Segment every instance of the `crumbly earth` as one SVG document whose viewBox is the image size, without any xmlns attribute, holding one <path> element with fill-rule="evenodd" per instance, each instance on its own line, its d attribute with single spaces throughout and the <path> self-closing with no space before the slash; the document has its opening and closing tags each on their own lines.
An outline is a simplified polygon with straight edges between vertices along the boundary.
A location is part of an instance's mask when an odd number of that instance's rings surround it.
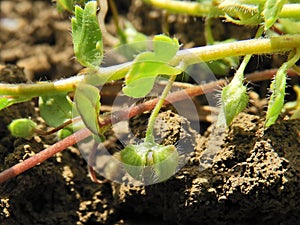
<svg viewBox="0 0 300 225">
<path fill-rule="evenodd" d="M 207 132 L 206 135 L 196 140 L 195 152 L 191 156 L 187 165 L 172 178 L 163 183 L 135 189 L 125 186 L 118 187 L 118 197 L 127 214 L 133 211 L 139 214 L 148 214 L 155 215 L 175 224 L 281 224 L 299 224 L 300 219 L 299 212 L 299 202 L 297 197 L 300 191 L 299 186 L 299 163 L 300 135 L 300 120 L 283 121 L 267 130 L 263 131 L 263 121 L 257 116 L 241 113 L 234 121 L 227 131 L 218 137 L 214 127 L 211 127 L 211 133 Z M 218 148 L 209 168 L 203 169 L 201 164 L 203 153 L 213 146 Z"/>
<path fill-rule="evenodd" d="M 187 120 L 170 111 L 166 110 L 160 114 L 161 122 L 156 125 L 156 138 L 165 144 L 179 144 L 179 150 L 189 157 L 183 168 L 174 176 L 165 182 L 144 187 L 132 187 L 109 182 L 98 184 L 92 182 L 88 175 L 87 164 L 75 145 L 0 186 L 0 224 L 7 225 L 31 224 L 36 225 L 70 224 L 85 225 L 99 224 L 112 225 L 156 225 L 231 224 L 283 224 L 300 224 L 300 159 L 299 155 L 300 145 L 300 120 L 281 120 L 267 130 L 263 130 L 263 120 L 260 116 L 241 113 L 226 131 L 217 129 L 213 125 L 201 136 L 191 128 Z M 56 79 L 75 74 L 82 68 L 73 58 L 69 19 L 70 15 L 59 15 L 51 1 L 1 1 L 0 70 L 0 81 L 11 83 Z M 6 127 L 12 119 L 30 117 L 37 122 L 42 129 L 47 129 L 35 108 L 36 100 L 30 102 L 17 104 L 0 112 L 0 167 L 1 171 L 25 159 L 57 141 L 56 136 L 36 137 L 29 140 L 11 137 Z M 149 35 L 162 32 L 161 21 L 163 13 L 136 0 L 124 1 L 118 5 L 121 16 L 127 16 L 139 30 Z M 203 21 L 185 16 L 170 16 L 168 20 L 170 33 L 176 35 L 185 46 L 203 45 Z M 223 26 L 216 22 L 218 33 L 214 33 L 216 40 L 222 40 L 235 34 L 244 36 L 238 38 L 246 39 L 252 36 L 251 32 L 236 32 L 237 26 Z M 132 132 L 137 138 L 143 137 L 149 114 L 143 114 L 132 119 L 129 124 Z M 258 64 L 264 68 L 257 68 L 256 61 L 248 67 L 255 69 L 266 69 L 277 65 L 282 59 L 275 60 L 270 58 Z M 254 89 L 261 93 L 265 93 L 268 84 L 264 84 Z M 117 142 L 113 151 L 118 151 L 122 147 Z M 188 150 L 181 146 L 189 146 Z M 247 110 L 253 114 L 254 110 Z"/>
</svg>

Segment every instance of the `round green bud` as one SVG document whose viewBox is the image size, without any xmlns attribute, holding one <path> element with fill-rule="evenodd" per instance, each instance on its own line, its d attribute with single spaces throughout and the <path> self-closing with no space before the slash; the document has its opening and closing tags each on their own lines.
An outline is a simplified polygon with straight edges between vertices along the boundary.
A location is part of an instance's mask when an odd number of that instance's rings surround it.
<svg viewBox="0 0 300 225">
<path fill-rule="evenodd" d="M 178 161 L 179 157 L 175 146 L 173 145 L 164 146 L 153 143 L 143 143 L 136 145 L 128 145 L 121 151 L 120 156 L 121 160 L 124 164 L 126 171 L 135 179 L 143 182 L 146 184 L 150 184 L 164 181 L 171 177 L 176 171 L 178 165 Z"/>
<path fill-rule="evenodd" d="M 8 128 L 13 136 L 18 137 L 27 138 L 31 138 L 33 135 L 36 127 L 36 123 L 29 119 L 21 118 L 23 119 L 16 119 L 11 122 L 8 126 Z"/>
<path fill-rule="evenodd" d="M 72 130 L 68 129 L 70 128 L 65 128 L 63 129 L 62 129 L 57 132 L 57 136 L 59 140 L 61 140 L 69 136 L 73 133 Z"/>
</svg>

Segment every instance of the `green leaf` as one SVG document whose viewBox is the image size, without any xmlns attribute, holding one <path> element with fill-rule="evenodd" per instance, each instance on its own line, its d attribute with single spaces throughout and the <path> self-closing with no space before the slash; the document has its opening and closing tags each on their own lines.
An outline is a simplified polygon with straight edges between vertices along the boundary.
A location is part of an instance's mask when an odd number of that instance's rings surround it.
<svg viewBox="0 0 300 225">
<path fill-rule="evenodd" d="M 33 135 L 36 127 L 36 123 L 29 119 L 22 118 L 20 119 L 16 119 L 11 122 L 8 126 L 8 128 L 13 136 L 18 137 L 27 138 L 31 138 Z"/>
<path fill-rule="evenodd" d="M 133 81 L 123 88 L 123 92 L 128 96 L 135 98 L 137 98 L 145 96 L 151 91 L 154 85 L 156 78 L 156 77 L 151 76 L 153 77 L 149 77 L 141 78 L 138 80 Z"/>
<path fill-rule="evenodd" d="M 129 84 L 134 81 L 139 80 L 146 77 L 155 77 L 160 74 L 168 75 L 172 75 L 177 74 L 181 72 L 182 71 L 178 69 L 169 65 L 165 62 L 157 59 L 156 55 L 152 52 L 145 52 L 140 54 L 136 57 L 136 58 L 129 72 L 126 76 L 126 84 Z"/>
<path fill-rule="evenodd" d="M 273 25 L 279 17 L 279 15 L 286 1 L 287 0 L 267 0 L 265 3 L 264 8 L 262 14 L 264 16 L 265 26 L 265 30 L 266 30 L 273 26 Z"/>
<path fill-rule="evenodd" d="M 75 97 L 74 96 L 75 101 L 77 110 L 87 128 L 92 132 L 97 135 L 100 134 L 99 118 L 100 106 L 100 96 L 98 88 L 94 86 L 87 84 L 81 84 L 76 88 Z"/>
<path fill-rule="evenodd" d="M 39 97 L 39 108 L 41 117 L 43 118 L 48 125 L 53 127 L 57 127 L 62 124 L 67 120 L 71 118 L 72 118 L 72 103 L 68 96 L 65 94 L 59 94 L 61 95 L 43 96 Z"/>
<path fill-rule="evenodd" d="M 0 96 L 0 110 L 1 110 L 10 106 L 17 103 L 25 102 L 31 100 L 31 98 L 24 97 L 20 97 L 6 96 Z"/>
<path fill-rule="evenodd" d="M 176 54 L 179 48 L 179 44 L 177 40 L 163 35 L 158 35 L 154 37 L 153 46 L 155 52 L 144 52 L 139 54 L 135 59 L 132 66 L 129 71 L 126 75 L 125 79 L 126 87 L 123 88 L 123 92 L 128 96 L 137 98 L 146 96 L 150 92 L 153 87 L 155 79 L 159 75 L 174 75 L 178 74 L 182 72 L 181 70 L 170 65 L 168 63 Z"/>
<path fill-rule="evenodd" d="M 75 55 L 77 59 L 83 66 L 90 67 L 95 67 L 99 66 L 102 60 L 103 56 L 103 51 L 102 34 L 100 28 L 98 24 L 96 13 L 97 5 L 96 1 L 91 1 L 86 4 L 84 9 L 78 6 L 75 6 L 75 17 L 72 18 L 72 33 L 74 48 Z"/>
<path fill-rule="evenodd" d="M 0 110 L 1 110 L 9 106 L 9 100 L 6 98 L 0 98 Z"/>
<path fill-rule="evenodd" d="M 163 62 L 167 62 L 173 58 L 176 54 L 179 49 L 180 46 L 177 39 L 173 38 L 173 39 L 167 36 L 163 35 L 156 35 L 153 40 L 154 54 L 155 52 L 156 60 L 158 60 Z"/>
</svg>

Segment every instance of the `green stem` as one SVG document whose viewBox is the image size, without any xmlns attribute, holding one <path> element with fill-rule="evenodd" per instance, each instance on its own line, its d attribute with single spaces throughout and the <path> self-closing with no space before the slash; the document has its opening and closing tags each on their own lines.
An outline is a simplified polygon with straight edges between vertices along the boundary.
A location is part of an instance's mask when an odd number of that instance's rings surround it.
<svg viewBox="0 0 300 225">
<path fill-rule="evenodd" d="M 190 2 L 180 1 L 160 0 L 142 0 L 145 2 L 159 8 L 167 10 L 168 12 L 175 13 L 179 13 L 191 15 L 196 16 L 207 16 L 218 17 L 223 14 L 221 10 L 217 7 L 210 3 L 204 3 Z"/>
<path fill-rule="evenodd" d="M 233 77 L 233 82 L 236 78 L 237 80 L 238 78 L 239 82 L 243 82 L 244 78 L 244 72 L 246 67 L 250 60 L 252 56 L 252 54 L 250 54 L 246 55 L 243 59 L 243 60 L 235 74 L 234 79 Z M 260 37 L 263 33 L 264 29 L 261 25 L 257 31 L 255 37 L 256 39 Z"/>
<path fill-rule="evenodd" d="M 240 56 L 250 54 L 265 54 L 285 51 L 289 51 L 300 46 L 300 35 L 285 35 L 281 36 L 262 39 L 254 39 L 229 43 L 219 44 L 210 46 L 200 47 L 193 48 L 179 51 L 170 63 L 173 65 L 178 65 L 181 61 L 188 65 L 220 59 L 227 57 L 236 56 Z"/>
<path fill-rule="evenodd" d="M 221 17 L 225 15 L 223 11 L 218 8 L 218 5 L 211 3 L 203 3 L 182 1 L 166 0 L 143 0 L 143 1 L 156 7 L 162 9 L 166 10 L 172 13 L 186 14 L 194 16 L 204 17 L 206 16 L 217 17 Z M 285 4 L 278 18 L 287 18 L 300 19 L 300 4 L 294 3 L 296 4 Z M 248 1 L 242 1 L 241 3 L 249 4 L 253 4 L 257 5 L 262 2 L 258 0 L 250 0 Z"/>
<path fill-rule="evenodd" d="M 300 46 L 300 35 L 286 35 L 262 39 L 255 39 L 214 45 L 181 50 L 177 54 L 169 64 L 176 66 L 182 64 L 188 65 L 220 59 L 232 56 L 241 56 L 249 54 L 264 54 L 289 51 Z M 28 97 L 35 97 L 43 95 L 51 95 L 59 93 L 74 91 L 79 83 L 84 82 L 88 82 L 96 85 L 100 85 L 114 80 L 123 79 L 132 65 L 132 62 L 126 63 L 104 68 L 99 68 L 98 71 L 87 71 L 85 75 L 77 76 L 57 81 L 31 84 L 8 84 L 0 83 L 0 95 L 4 95 Z"/>
<path fill-rule="evenodd" d="M 212 18 L 211 17 L 207 17 L 206 19 L 205 17 L 205 22 L 204 27 L 205 25 L 204 34 L 207 46 L 208 45 L 212 45 L 214 44 L 214 40 L 212 31 L 211 26 L 211 22 Z"/>
<path fill-rule="evenodd" d="M 145 137 L 145 142 L 148 142 L 153 143 L 154 141 L 154 136 L 153 132 L 155 123 L 155 121 L 162 106 L 163 105 L 166 98 L 171 89 L 172 85 L 176 78 L 176 75 L 170 77 L 168 82 L 165 88 L 164 89 L 162 94 L 158 102 L 152 112 L 149 119 Z"/>
<path fill-rule="evenodd" d="M 76 76 L 52 82 L 42 82 L 27 84 L 24 83 L 20 84 L 12 84 L 0 83 L 0 95 L 29 97 L 34 97 L 46 95 L 53 95 L 59 93 L 66 93 L 74 91 L 76 89 L 77 85 L 83 82 L 92 83 L 96 85 L 100 85 L 111 81 L 116 80 L 123 78 L 130 68 L 132 63 L 125 63 L 120 65 L 103 68 L 99 68 L 98 71 L 94 71 L 86 69 L 84 69 L 84 73 L 81 72 Z"/>
<path fill-rule="evenodd" d="M 285 4 L 279 16 L 279 18 L 287 18 L 300 19 L 300 4 L 296 4 L 297 3 L 293 4 Z"/>
</svg>

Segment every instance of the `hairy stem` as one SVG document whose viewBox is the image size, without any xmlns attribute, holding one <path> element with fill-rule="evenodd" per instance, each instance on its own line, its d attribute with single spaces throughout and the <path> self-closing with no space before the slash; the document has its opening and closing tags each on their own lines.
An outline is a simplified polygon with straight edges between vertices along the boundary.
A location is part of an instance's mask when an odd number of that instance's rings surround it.
<svg viewBox="0 0 300 225">
<path fill-rule="evenodd" d="M 187 66 L 193 64 L 210 61 L 232 56 L 241 56 L 249 54 L 263 54 L 287 51 L 296 48 L 300 46 L 300 35 L 284 35 L 282 36 L 263 39 L 255 39 L 235 42 L 233 43 L 227 43 L 181 50 L 177 54 L 170 63 L 172 65 L 177 66 L 183 63 Z M 132 65 L 132 62 L 122 64 L 98 69 L 98 71 L 93 71 L 85 70 L 84 74 L 61 80 L 52 82 L 44 82 L 32 84 L 8 84 L 0 83 L 0 95 L 5 95 L 29 97 L 35 97 L 43 95 L 49 95 L 65 92 L 70 92 L 75 90 L 77 85 L 82 82 L 88 82 L 96 85 L 100 85 L 115 80 L 122 79 L 129 70 Z"/>
<path fill-rule="evenodd" d="M 202 3 L 192 2 L 180 1 L 160 0 L 142 0 L 145 2 L 159 8 L 164 9 L 172 13 L 179 13 L 191 15 L 196 16 L 205 16 L 218 17 L 223 14 L 222 11 L 215 6 L 210 3 Z"/>
<path fill-rule="evenodd" d="M 185 14 L 202 17 L 210 16 L 213 17 L 220 17 L 224 16 L 224 12 L 218 8 L 218 6 L 212 3 L 194 2 L 183 1 L 165 0 L 143 0 L 143 1 L 156 7 L 162 9 L 166 10 L 172 13 Z M 294 3 L 296 4 L 285 4 L 278 18 L 287 18 L 300 19 L 300 4 Z M 259 0 L 248 0 L 244 1 L 240 1 L 240 3 L 257 5 L 262 2 Z"/>
</svg>

